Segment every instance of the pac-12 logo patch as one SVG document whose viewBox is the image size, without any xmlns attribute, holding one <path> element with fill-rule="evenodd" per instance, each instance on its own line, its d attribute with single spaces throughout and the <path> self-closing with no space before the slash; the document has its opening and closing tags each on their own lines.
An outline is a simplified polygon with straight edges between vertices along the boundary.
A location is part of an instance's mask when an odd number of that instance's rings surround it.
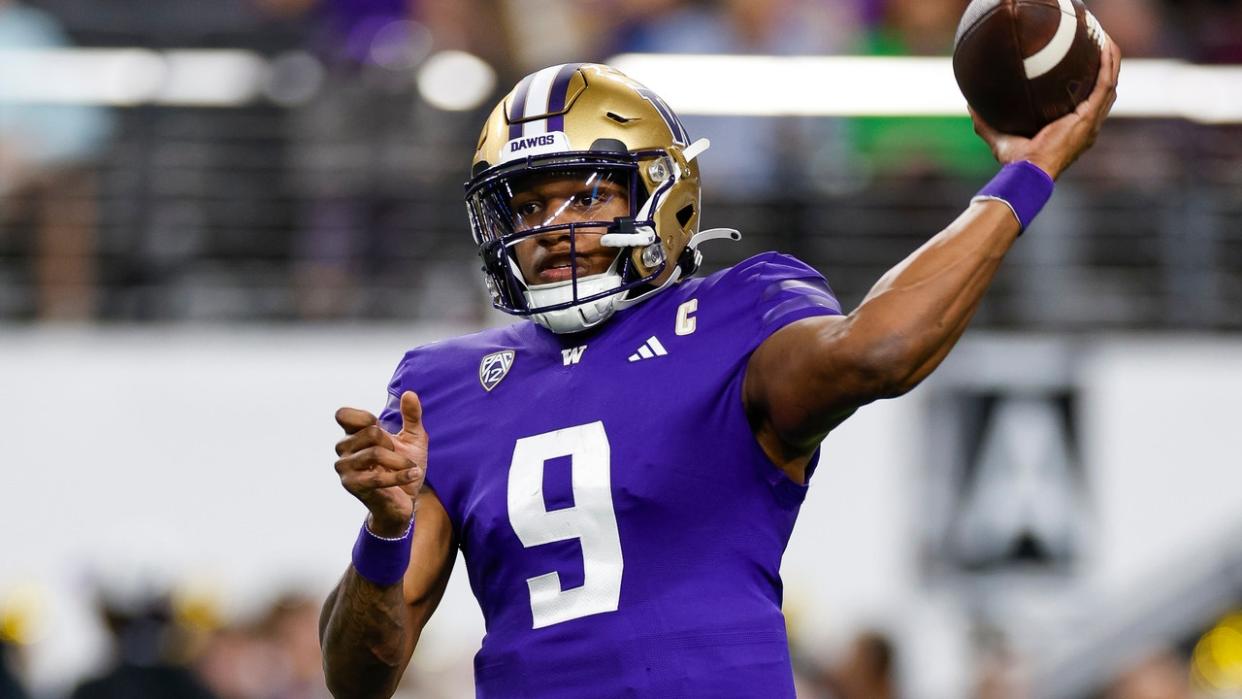
<svg viewBox="0 0 1242 699">
<path fill-rule="evenodd" d="M 505 378 L 514 362 L 515 354 L 514 350 L 502 350 L 485 356 L 481 361 L 479 369 L 479 378 L 482 385 L 489 392 Z"/>
</svg>

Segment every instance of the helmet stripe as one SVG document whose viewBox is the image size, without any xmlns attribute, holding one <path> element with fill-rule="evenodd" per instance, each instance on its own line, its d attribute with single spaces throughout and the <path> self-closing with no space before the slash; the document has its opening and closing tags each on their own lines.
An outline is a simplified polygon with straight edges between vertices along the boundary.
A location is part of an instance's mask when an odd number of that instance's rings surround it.
<svg viewBox="0 0 1242 699">
<path fill-rule="evenodd" d="M 659 96 L 648 88 L 642 87 L 637 90 L 642 97 L 653 104 L 669 128 L 674 141 L 683 146 L 689 145 L 690 141 L 685 128 L 677 116 Z"/>
<path fill-rule="evenodd" d="M 508 117 L 509 125 L 509 138 L 513 139 L 522 136 L 522 127 L 518 122 L 524 118 L 527 98 L 533 75 L 528 75 L 520 81 L 514 92 Z"/>
<path fill-rule="evenodd" d="M 542 69 L 531 76 L 531 82 L 529 91 L 526 97 L 525 114 L 529 116 L 541 116 L 547 114 L 550 95 L 553 83 L 561 67 L 557 65 Z M 522 136 L 527 137 L 542 135 L 547 132 L 547 120 L 537 118 L 522 124 Z"/>
<path fill-rule="evenodd" d="M 554 115 L 549 117 L 547 129 L 551 131 L 564 131 L 564 114 L 556 114 L 564 109 L 568 94 L 568 87 L 572 78 L 584 63 L 571 63 L 562 65 L 551 88 L 551 96 L 547 111 Z"/>
</svg>

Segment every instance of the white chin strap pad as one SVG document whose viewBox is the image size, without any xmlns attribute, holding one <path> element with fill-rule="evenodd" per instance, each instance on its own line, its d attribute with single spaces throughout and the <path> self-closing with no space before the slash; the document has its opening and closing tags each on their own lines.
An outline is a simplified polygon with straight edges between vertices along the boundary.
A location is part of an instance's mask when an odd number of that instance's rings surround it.
<svg viewBox="0 0 1242 699">
<path fill-rule="evenodd" d="M 577 332 L 597 325 L 608 319 L 615 311 L 621 294 L 615 294 L 598 300 L 579 304 L 568 308 L 530 315 L 533 321 L 557 334 Z M 574 283 L 572 279 L 549 284 L 530 286 L 524 293 L 531 308 L 571 302 L 574 297 Z M 620 275 L 616 273 L 614 268 L 601 274 L 581 278 L 577 280 L 578 297 L 587 297 L 619 288 L 622 283 Z"/>
<path fill-rule="evenodd" d="M 582 331 L 598 325 L 608 319 L 616 309 L 605 301 L 601 301 L 530 316 L 534 322 L 557 334 L 567 334 Z M 601 304 L 606 307 L 600 309 Z"/>
</svg>

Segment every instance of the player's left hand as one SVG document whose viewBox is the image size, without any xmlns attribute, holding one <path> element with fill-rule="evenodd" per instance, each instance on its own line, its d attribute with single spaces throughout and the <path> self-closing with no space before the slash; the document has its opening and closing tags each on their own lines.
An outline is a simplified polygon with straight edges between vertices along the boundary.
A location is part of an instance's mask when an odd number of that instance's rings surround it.
<svg viewBox="0 0 1242 699">
<path fill-rule="evenodd" d="M 347 435 L 335 445 L 338 458 L 335 467 L 344 488 L 362 502 L 369 510 L 369 526 L 376 535 L 396 538 L 409 526 L 425 478 L 427 458 L 428 435 L 423 425 L 421 402 L 414 392 L 405 390 L 400 399 L 402 427 L 399 432 L 389 433 L 380 426 L 376 417 L 367 411 L 347 407 L 337 410 L 336 419 Z"/>
<path fill-rule="evenodd" d="M 1092 146 L 1115 101 L 1121 58 L 1120 50 L 1110 38 L 1106 37 L 1095 87 L 1089 97 L 1078 105 L 1074 111 L 1047 125 L 1032 138 L 1000 133 L 984 122 L 973 109 L 969 109 L 976 133 L 987 142 L 997 160 L 1002 164 L 1028 160 L 1042 169 L 1055 179 L 1083 153 Z"/>
</svg>

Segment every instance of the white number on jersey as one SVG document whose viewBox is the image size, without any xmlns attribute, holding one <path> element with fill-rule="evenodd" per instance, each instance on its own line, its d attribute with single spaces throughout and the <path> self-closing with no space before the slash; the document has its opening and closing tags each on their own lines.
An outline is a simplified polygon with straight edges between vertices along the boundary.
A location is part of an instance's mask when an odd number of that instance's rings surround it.
<svg viewBox="0 0 1242 699">
<path fill-rule="evenodd" d="M 520 439 L 515 446 L 508 479 L 508 507 L 511 526 L 526 548 L 563 540 L 578 539 L 581 545 L 584 565 L 584 584 L 578 587 L 563 591 L 558 572 L 552 572 L 527 579 L 534 628 L 540 628 L 585 616 L 614 611 L 618 608 L 623 567 L 622 554 L 611 493 L 610 472 L 610 446 L 602 422 L 598 421 Z M 572 507 L 548 511 L 545 504 L 543 484 L 545 461 L 565 456 L 571 457 Z"/>
</svg>

